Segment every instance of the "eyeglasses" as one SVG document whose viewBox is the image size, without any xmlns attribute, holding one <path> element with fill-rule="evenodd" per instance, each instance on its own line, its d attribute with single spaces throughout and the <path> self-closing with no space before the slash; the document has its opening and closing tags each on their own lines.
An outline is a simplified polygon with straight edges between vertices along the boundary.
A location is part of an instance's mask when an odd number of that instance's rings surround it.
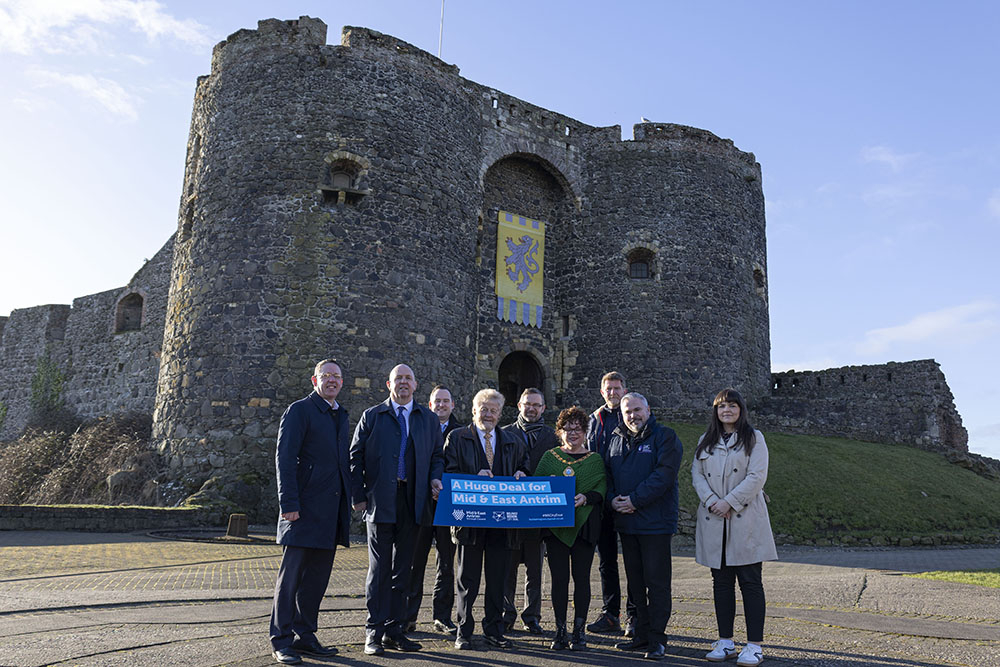
<svg viewBox="0 0 1000 667">
<path fill-rule="evenodd" d="M 574 425 L 570 426 L 569 425 L 562 428 L 561 430 L 566 433 L 580 433 L 585 430 L 579 426 Z"/>
<path fill-rule="evenodd" d="M 342 375 L 328 372 L 324 372 L 316 376 L 319 380 L 324 381 L 331 379 L 342 380 Z"/>
</svg>

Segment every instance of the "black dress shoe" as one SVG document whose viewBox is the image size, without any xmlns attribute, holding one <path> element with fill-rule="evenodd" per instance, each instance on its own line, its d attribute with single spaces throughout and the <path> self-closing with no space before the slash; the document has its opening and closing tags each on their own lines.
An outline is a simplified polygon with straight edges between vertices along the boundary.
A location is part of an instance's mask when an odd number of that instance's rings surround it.
<svg viewBox="0 0 1000 667">
<path fill-rule="evenodd" d="M 533 619 L 529 621 L 525 621 L 523 627 L 524 631 L 534 635 L 543 635 L 543 630 L 541 626 L 537 620 Z"/>
<path fill-rule="evenodd" d="M 327 647 L 320 644 L 318 640 L 313 639 L 312 641 L 308 642 L 300 640 L 296 640 L 290 647 L 299 653 L 316 657 L 328 657 L 338 654 L 338 649 L 334 647 Z"/>
<path fill-rule="evenodd" d="M 625 651 L 646 651 L 649 646 L 648 641 L 643 639 L 634 638 L 627 641 L 620 642 L 615 644 L 615 648 Z"/>
<path fill-rule="evenodd" d="M 487 634 L 484 638 L 487 644 L 500 649 L 508 649 L 513 647 L 513 641 L 501 635 L 493 635 Z"/>
<path fill-rule="evenodd" d="M 659 660 L 665 657 L 665 649 L 664 645 L 658 643 L 651 646 L 648 651 L 644 655 L 645 659 Z"/>
<path fill-rule="evenodd" d="M 597 620 L 587 626 L 587 630 L 594 633 L 615 633 L 621 630 L 620 622 L 618 617 L 606 614 L 602 614 Z"/>
<path fill-rule="evenodd" d="M 457 634 L 457 626 L 449 620 L 434 619 L 433 625 L 436 630 L 443 633 L 455 635 Z"/>
<path fill-rule="evenodd" d="M 300 664 L 302 663 L 302 659 L 300 655 L 290 648 L 281 648 L 272 651 L 272 656 L 277 663 L 289 665 Z"/>
<path fill-rule="evenodd" d="M 384 653 L 383 638 L 377 635 L 375 632 L 369 631 L 366 637 L 366 642 L 364 648 L 364 653 L 367 655 L 381 655 Z"/>
<path fill-rule="evenodd" d="M 383 647 L 407 652 L 419 651 L 422 647 L 420 644 L 408 638 L 403 634 L 397 634 L 393 635 L 387 635 L 382 639 Z"/>
<path fill-rule="evenodd" d="M 458 635 L 455 641 L 455 648 L 461 650 L 469 650 L 473 648 L 473 644 L 470 638 L 463 637 Z"/>
</svg>

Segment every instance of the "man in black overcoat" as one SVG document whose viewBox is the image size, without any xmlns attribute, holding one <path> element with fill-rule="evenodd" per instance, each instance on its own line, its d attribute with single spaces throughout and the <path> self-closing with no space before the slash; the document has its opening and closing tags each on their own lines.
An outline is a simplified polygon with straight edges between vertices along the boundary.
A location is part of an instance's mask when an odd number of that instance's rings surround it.
<svg viewBox="0 0 1000 667">
<path fill-rule="evenodd" d="M 505 600 L 504 621 L 507 629 L 512 629 L 517 619 L 516 597 L 518 565 L 523 562 L 525 566 L 525 605 L 521 615 L 524 630 L 532 634 L 541 635 L 543 631 L 541 626 L 542 568 L 544 549 L 540 529 L 524 529 L 520 547 L 512 552 L 505 584 Z M 529 474 L 533 474 L 542 456 L 547 451 L 560 445 L 554 430 L 545 424 L 542 418 L 546 407 L 544 395 L 540 389 L 530 387 L 523 390 L 518 403 L 518 417 L 515 422 L 502 427 L 503 431 L 518 437 L 524 443 L 529 459 Z"/>
<path fill-rule="evenodd" d="M 326 359 L 316 365 L 311 380 L 315 390 L 309 396 L 291 404 L 281 418 L 276 449 L 276 473 L 280 516 L 277 529 L 277 542 L 284 547 L 276 583 L 270 626 L 270 636 L 274 659 L 281 664 L 297 664 L 301 662 L 300 653 L 323 658 L 336 653 L 336 649 L 322 646 L 316 638 L 319 608 L 327 587 L 337 544 L 348 547 L 350 518 L 349 501 L 351 482 L 349 471 L 349 421 L 346 409 L 336 401 L 343 383 L 341 367 L 335 359 Z"/>
<path fill-rule="evenodd" d="M 430 502 L 430 523 L 418 527 L 407 605 L 407 631 L 415 629 L 423 594 L 424 575 L 432 541 L 436 550 L 436 573 L 432 606 L 433 626 L 437 631 L 454 635 L 457 629 L 452 620 L 452 611 L 455 599 L 454 560 L 456 546 L 452 543 L 449 526 L 432 526 L 436 502 Z M 428 407 L 437 415 L 442 436 L 446 438 L 449 433 L 464 425 L 453 415 L 454 403 L 450 388 L 437 384 L 430 392 Z"/>
<path fill-rule="evenodd" d="M 513 644 L 504 634 L 503 610 L 505 581 L 511 551 L 520 544 L 520 531 L 515 529 L 454 527 L 452 534 L 457 550 L 458 595 L 457 600 L 458 629 L 455 646 L 461 650 L 473 648 L 471 638 L 475 623 L 472 613 L 485 564 L 485 589 L 483 631 L 486 642 L 495 648 L 508 649 Z M 458 429 L 449 434 L 445 447 L 445 471 L 449 473 L 474 474 L 489 477 L 499 476 L 519 478 L 526 476 L 529 464 L 526 448 L 517 437 L 496 428 L 504 402 L 503 395 L 492 389 L 483 389 L 473 398 L 472 425 Z"/>
<path fill-rule="evenodd" d="M 407 651 L 419 650 L 421 645 L 405 636 L 406 606 L 417 526 L 430 520 L 429 503 L 440 492 L 443 467 L 442 437 L 437 415 L 415 402 L 413 396 L 417 384 L 412 368 L 402 363 L 391 370 L 387 384 L 389 399 L 365 411 L 356 427 L 350 450 L 353 508 L 362 512 L 367 526 L 369 565 L 366 587 L 367 610 L 365 654 L 381 655 L 386 647 Z"/>
</svg>

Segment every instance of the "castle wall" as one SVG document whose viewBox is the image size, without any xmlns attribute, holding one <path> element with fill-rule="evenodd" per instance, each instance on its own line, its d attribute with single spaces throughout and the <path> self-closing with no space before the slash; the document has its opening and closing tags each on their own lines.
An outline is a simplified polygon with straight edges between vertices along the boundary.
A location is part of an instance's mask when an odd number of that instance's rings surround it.
<svg viewBox="0 0 1000 667">
<path fill-rule="evenodd" d="M 577 290 L 573 300 L 581 351 L 574 372 L 588 388 L 589 403 L 595 403 L 601 375 L 612 366 L 624 373 L 630 388 L 646 395 L 658 416 L 677 418 L 701 414 L 719 388 L 736 384 L 750 397 L 766 394 L 770 378 L 764 213 L 760 169 L 752 154 L 739 151 L 730 142 L 705 131 L 677 125 L 645 123 L 634 127 L 634 141 L 595 143 L 588 152 L 585 194 L 589 205 L 587 226 L 580 231 L 580 256 L 587 261 L 564 266 Z M 628 252 L 641 248 L 652 252 L 651 279 L 629 279 L 627 271 Z"/>
<path fill-rule="evenodd" d="M 32 415 L 32 384 L 38 374 L 40 360 L 48 359 L 50 371 L 59 374 L 58 398 L 66 411 L 82 419 L 132 412 L 149 414 L 153 412 L 173 243 L 170 239 L 135 275 L 127 286 L 74 299 L 73 305 L 49 305 L 13 311 L 0 332 L 0 414 L 6 415 L 0 427 L 0 439 L 14 439 L 22 433 Z M 117 332 L 120 300 L 130 295 L 138 295 L 142 298 L 141 319 L 133 324 L 136 328 Z"/>
<path fill-rule="evenodd" d="M 70 307 L 66 305 L 44 305 L 12 311 L 3 329 L 0 345 L 0 367 L 2 374 L 0 385 L 0 412 L 4 412 L 4 419 L 0 427 L 0 439 L 11 439 L 20 434 L 28 423 L 31 413 L 32 383 L 38 371 L 39 358 L 47 356 L 64 374 L 69 367 L 64 356 L 63 340 Z"/>
<path fill-rule="evenodd" d="M 953 396 L 939 365 L 932 359 L 907 362 L 892 362 L 882 365 L 850 366 L 819 371 L 791 371 L 773 374 L 772 395 L 759 406 L 752 406 L 760 426 L 780 431 L 841 436 L 868 441 L 907 444 L 934 451 L 967 450 L 967 432 L 955 407 Z"/>
<path fill-rule="evenodd" d="M 64 395 L 65 405 L 80 417 L 86 418 L 134 412 L 152 414 L 155 402 L 156 383 L 165 317 L 173 244 L 171 239 L 136 273 L 127 286 L 75 299 L 66 324 L 65 349 L 71 362 L 71 382 L 67 383 Z M 130 295 L 142 297 L 141 321 L 132 328 L 123 327 L 116 319 L 119 303 Z"/>
</svg>

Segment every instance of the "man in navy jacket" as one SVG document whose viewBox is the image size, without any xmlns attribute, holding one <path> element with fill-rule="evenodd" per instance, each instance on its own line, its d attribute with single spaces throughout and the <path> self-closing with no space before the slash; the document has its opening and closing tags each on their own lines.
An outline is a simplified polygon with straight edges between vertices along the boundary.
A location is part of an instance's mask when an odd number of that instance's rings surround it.
<svg viewBox="0 0 1000 667">
<path fill-rule="evenodd" d="M 677 528 L 679 500 L 677 478 L 682 455 L 682 445 L 674 431 L 658 424 L 650 414 L 648 402 L 640 393 L 628 393 L 621 400 L 622 424 L 617 427 L 609 444 L 606 460 L 609 504 L 614 513 L 616 528 L 621 537 L 623 557 L 629 592 L 636 609 L 635 637 L 616 646 L 622 650 L 645 651 L 645 658 L 659 659 L 665 656 L 665 630 L 671 611 L 671 539 Z"/>
<path fill-rule="evenodd" d="M 356 428 L 350 450 L 353 508 L 363 512 L 368 534 L 369 568 L 366 583 L 367 618 L 365 654 L 381 655 L 385 646 L 404 651 L 417 651 L 422 646 L 405 636 L 406 606 L 417 528 L 430 520 L 429 503 L 440 491 L 444 464 L 442 435 L 437 415 L 414 401 L 413 394 L 418 384 L 410 366 L 402 364 L 393 368 L 386 383 L 390 393 L 388 400 L 365 410 Z"/>
<path fill-rule="evenodd" d="M 341 367 L 335 359 L 325 359 L 316 365 L 311 379 L 315 391 L 305 398 L 291 404 L 281 418 L 276 451 L 277 488 L 280 514 L 276 541 L 284 547 L 276 584 L 270 626 L 270 635 L 274 660 L 285 665 L 301 663 L 300 653 L 321 657 L 335 654 L 337 649 L 321 646 L 315 635 L 318 625 L 318 611 L 327 587 L 337 544 L 348 547 L 350 515 L 348 495 L 351 487 L 348 458 L 349 428 L 347 411 L 336 400 L 343 383 Z"/>
</svg>

